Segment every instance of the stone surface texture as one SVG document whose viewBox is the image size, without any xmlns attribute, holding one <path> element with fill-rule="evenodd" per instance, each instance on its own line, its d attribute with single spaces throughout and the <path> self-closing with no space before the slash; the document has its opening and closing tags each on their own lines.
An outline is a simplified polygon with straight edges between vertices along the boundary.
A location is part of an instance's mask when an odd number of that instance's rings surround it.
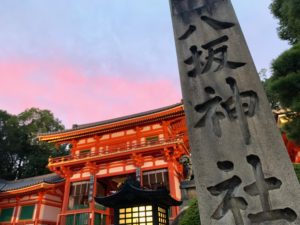
<svg viewBox="0 0 300 225">
<path fill-rule="evenodd" d="M 202 225 L 248 225 L 252 224 L 271 225 L 300 224 L 300 187 L 272 114 L 265 94 L 233 8 L 229 0 L 170 0 L 170 4 L 176 45 L 182 90 L 192 152 L 192 158 Z"/>
</svg>

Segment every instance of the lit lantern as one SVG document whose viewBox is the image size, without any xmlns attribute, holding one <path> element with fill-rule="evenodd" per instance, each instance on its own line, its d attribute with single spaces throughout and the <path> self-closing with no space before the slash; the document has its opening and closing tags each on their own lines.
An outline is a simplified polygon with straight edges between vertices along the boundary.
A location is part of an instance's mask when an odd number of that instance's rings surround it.
<svg viewBox="0 0 300 225">
<path fill-rule="evenodd" d="M 117 225 L 169 225 L 168 213 L 169 206 L 179 206 L 181 202 L 174 199 L 170 196 L 168 191 L 165 189 L 154 190 L 144 189 L 141 188 L 138 182 L 131 181 L 127 180 L 125 184 L 121 187 L 120 191 L 112 195 L 104 197 L 96 197 L 95 201 L 100 204 L 114 209 L 114 224 Z"/>
</svg>

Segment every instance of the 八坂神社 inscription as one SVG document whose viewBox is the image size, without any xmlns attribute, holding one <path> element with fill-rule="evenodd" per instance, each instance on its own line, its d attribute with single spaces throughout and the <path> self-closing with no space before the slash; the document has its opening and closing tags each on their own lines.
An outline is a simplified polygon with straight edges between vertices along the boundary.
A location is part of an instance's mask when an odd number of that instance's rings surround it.
<svg viewBox="0 0 300 225">
<path fill-rule="evenodd" d="M 300 197 L 299 185 L 275 124 L 265 95 L 233 9 L 229 0 L 170 0 L 171 9 L 181 82 L 188 125 L 192 154 L 193 166 L 196 180 L 202 224 L 238 225 L 259 224 L 265 225 L 300 224 L 299 212 L 300 202 Z"/>
</svg>

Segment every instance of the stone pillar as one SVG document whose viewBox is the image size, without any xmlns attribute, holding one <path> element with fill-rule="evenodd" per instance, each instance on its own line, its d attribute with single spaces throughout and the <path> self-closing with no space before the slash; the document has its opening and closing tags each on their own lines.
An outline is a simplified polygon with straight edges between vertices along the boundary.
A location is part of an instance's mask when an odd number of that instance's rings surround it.
<svg viewBox="0 0 300 225">
<path fill-rule="evenodd" d="M 170 0 L 171 11 L 174 31 L 184 104 L 188 127 L 190 143 L 202 224 L 207 225 L 247 225 L 254 224 L 267 225 L 300 224 L 300 191 L 298 182 L 273 117 L 265 94 L 232 6 L 230 0 Z"/>
<path fill-rule="evenodd" d="M 181 197 L 182 205 L 180 205 L 181 210 L 182 209 L 186 207 L 188 205 L 189 201 L 196 197 L 196 192 L 195 181 L 193 180 L 187 180 L 180 182 Z"/>
</svg>

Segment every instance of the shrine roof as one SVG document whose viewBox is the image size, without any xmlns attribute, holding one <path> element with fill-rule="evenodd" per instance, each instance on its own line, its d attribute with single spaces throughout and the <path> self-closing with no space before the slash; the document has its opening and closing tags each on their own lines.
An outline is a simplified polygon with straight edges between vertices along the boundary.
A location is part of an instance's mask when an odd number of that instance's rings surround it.
<svg viewBox="0 0 300 225">
<path fill-rule="evenodd" d="M 17 180 L 13 181 L 8 181 L 1 179 L 0 180 L 0 192 L 5 192 L 20 189 L 26 188 L 32 186 L 39 184 L 45 183 L 48 184 L 55 184 L 59 183 L 64 182 L 64 179 L 58 176 L 57 174 L 53 173 L 51 174 L 50 174 L 39 176 L 22 179 Z"/>
<path fill-rule="evenodd" d="M 175 199 L 170 196 L 168 191 L 165 189 L 152 190 L 146 189 L 141 188 L 138 182 L 133 182 L 128 179 L 125 183 L 117 193 L 108 196 L 102 197 L 96 197 L 95 200 L 97 203 L 103 205 L 107 207 L 114 208 L 129 207 L 141 204 L 155 204 L 167 206 L 179 206 L 182 202 Z"/>
<path fill-rule="evenodd" d="M 39 134 L 39 140 L 42 141 L 52 142 L 56 142 L 73 139 L 79 137 L 87 135 L 95 134 L 100 131 L 109 131 L 113 130 L 112 128 L 122 127 L 123 126 L 133 124 L 138 122 L 147 121 L 151 121 L 154 119 L 170 116 L 176 113 L 184 113 L 183 108 L 183 103 L 178 103 L 172 105 L 156 109 L 134 114 L 116 118 L 90 123 L 79 125 L 73 125 L 73 128 L 61 131 L 47 133 Z"/>
</svg>

